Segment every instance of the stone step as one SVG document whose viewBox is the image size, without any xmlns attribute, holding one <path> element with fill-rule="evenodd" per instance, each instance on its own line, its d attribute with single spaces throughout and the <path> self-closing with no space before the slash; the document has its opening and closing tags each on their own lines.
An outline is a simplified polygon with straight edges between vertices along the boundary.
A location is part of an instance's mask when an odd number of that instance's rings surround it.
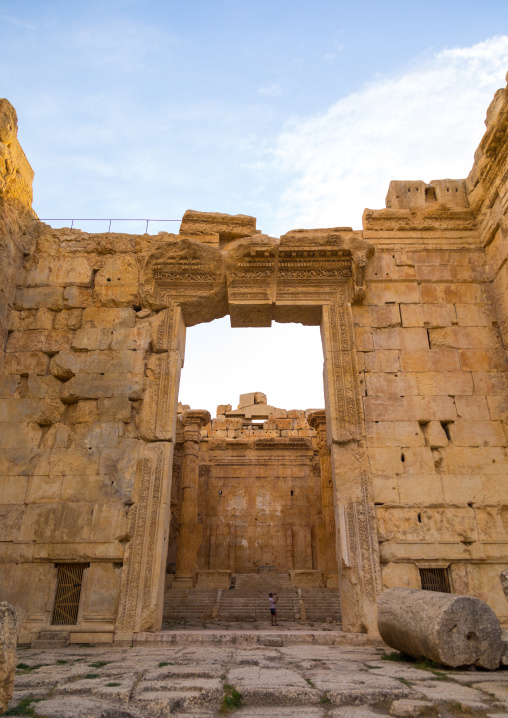
<svg viewBox="0 0 508 718">
<path fill-rule="evenodd" d="M 280 629 L 251 631 L 247 630 L 169 630 L 157 632 L 139 632 L 134 637 L 134 645 L 145 644 L 199 645 L 228 646 L 244 647 L 274 644 L 283 646 L 312 644 L 316 645 L 361 646 L 367 646 L 386 647 L 380 638 L 374 635 L 354 633 L 345 633 L 340 628 L 336 627 L 330 630 L 312 630 L 284 631 Z"/>
</svg>

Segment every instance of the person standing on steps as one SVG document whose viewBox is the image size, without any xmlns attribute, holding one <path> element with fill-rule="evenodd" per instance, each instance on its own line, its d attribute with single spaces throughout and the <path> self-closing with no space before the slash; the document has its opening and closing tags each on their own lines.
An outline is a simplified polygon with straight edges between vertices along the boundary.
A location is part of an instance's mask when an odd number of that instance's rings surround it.
<svg viewBox="0 0 508 718">
<path fill-rule="evenodd" d="M 276 606 L 278 599 L 277 594 L 269 593 L 269 599 L 271 618 L 271 625 L 278 625 L 277 618 L 277 613 Z"/>
</svg>

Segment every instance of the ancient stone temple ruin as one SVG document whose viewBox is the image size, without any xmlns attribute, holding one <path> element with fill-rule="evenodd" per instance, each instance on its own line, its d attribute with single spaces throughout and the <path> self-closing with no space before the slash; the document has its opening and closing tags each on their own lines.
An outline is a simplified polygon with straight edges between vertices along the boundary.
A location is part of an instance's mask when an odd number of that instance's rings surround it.
<svg viewBox="0 0 508 718">
<path fill-rule="evenodd" d="M 257 617 L 247 596 L 276 584 L 294 621 L 329 614 L 349 632 L 376 632 L 376 598 L 385 587 L 433 588 L 483 598 L 506 624 L 508 611 L 498 574 L 508 565 L 507 443 L 508 253 L 508 89 L 497 92 L 487 114 L 487 128 L 466 180 L 394 181 L 389 186 L 385 209 L 365 209 L 362 231 L 344 227 L 291 230 L 278 239 L 259 232 L 254 217 L 187 211 L 177 235 L 90 234 L 76 229 L 55 229 L 39 221 L 31 207 L 33 173 L 17 140 L 17 116 L 7 100 L 0 101 L 0 330 L 2 346 L 0 381 L 0 597 L 17 607 L 22 643 L 60 632 L 75 642 L 126 641 L 178 618 L 183 606 L 213 619 L 237 611 Z M 306 411 L 306 407 L 272 407 L 261 392 L 241 395 L 238 407 L 220 406 L 214 419 L 203 408 L 178 405 L 179 376 L 184 360 L 186 328 L 227 315 L 233 327 L 270 326 L 273 321 L 321 326 L 326 407 Z"/>
</svg>

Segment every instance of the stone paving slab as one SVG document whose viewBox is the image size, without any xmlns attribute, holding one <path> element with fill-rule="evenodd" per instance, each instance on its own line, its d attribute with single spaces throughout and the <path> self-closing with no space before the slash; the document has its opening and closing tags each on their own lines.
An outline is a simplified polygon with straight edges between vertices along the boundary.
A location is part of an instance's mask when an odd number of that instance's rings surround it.
<svg viewBox="0 0 508 718">
<path fill-rule="evenodd" d="M 26 667 L 17 671 L 14 697 L 11 707 L 31 696 L 39 701 L 31 703 L 27 714 L 49 718 L 164 718 L 169 715 L 184 718 L 217 718 L 225 693 L 234 689 L 242 694 L 241 707 L 231 714 L 240 718 L 372 718 L 398 714 L 397 701 L 426 701 L 432 706 L 427 715 L 439 714 L 443 718 L 501 716 L 508 713 L 508 669 L 494 672 L 445 670 L 390 659 L 390 652 L 367 646 L 293 645 L 281 647 L 218 645 L 168 645 L 155 643 L 126 647 L 111 645 L 93 647 L 76 645 L 58 649 L 31 649 L 18 651 L 18 662 Z"/>
</svg>

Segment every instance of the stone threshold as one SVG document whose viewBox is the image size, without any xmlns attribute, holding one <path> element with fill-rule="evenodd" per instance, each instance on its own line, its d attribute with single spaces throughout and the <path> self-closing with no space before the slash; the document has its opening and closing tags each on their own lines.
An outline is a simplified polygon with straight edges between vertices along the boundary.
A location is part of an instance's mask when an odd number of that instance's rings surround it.
<svg viewBox="0 0 508 718">
<path fill-rule="evenodd" d="M 369 634 L 351 633 L 340 631 L 301 631 L 260 630 L 254 631 L 240 630 L 166 630 L 157 632 L 141 632 L 134 635 L 133 645 L 154 644 L 188 645 L 193 644 L 251 646 L 267 646 L 278 647 L 309 644 L 316 645 L 339 646 L 362 646 L 387 647 L 377 634 Z"/>
</svg>

